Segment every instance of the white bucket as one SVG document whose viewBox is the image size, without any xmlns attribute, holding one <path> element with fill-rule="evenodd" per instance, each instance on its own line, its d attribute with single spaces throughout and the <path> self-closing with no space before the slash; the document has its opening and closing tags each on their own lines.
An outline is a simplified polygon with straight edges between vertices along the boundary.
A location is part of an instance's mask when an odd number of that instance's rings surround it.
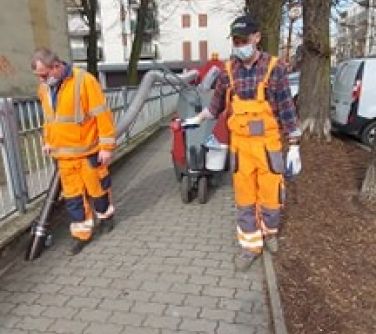
<svg viewBox="0 0 376 334">
<path fill-rule="evenodd" d="M 228 149 L 228 145 L 222 144 L 217 145 L 219 146 L 206 146 L 205 166 L 207 170 L 216 171 L 223 171 L 225 168 Z"/>
</svg>

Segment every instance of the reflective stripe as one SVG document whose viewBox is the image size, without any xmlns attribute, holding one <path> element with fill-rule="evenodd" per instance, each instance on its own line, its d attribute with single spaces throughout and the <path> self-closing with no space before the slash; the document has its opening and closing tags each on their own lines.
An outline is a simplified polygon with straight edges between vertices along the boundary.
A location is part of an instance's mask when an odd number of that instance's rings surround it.
<svg viewBox="0 0 376 334">
<path fill-rule="evenodd" d="M 261 231 L 259 230 L 255 232 L 251 233 L 244 233 L 237 225 L 237 237 L 238 241 L 241 246 L 242 247 L 252 251 L 257 251 L 263 247 L 263 240 Z"/>
<path fill-rule="evenodd" d="M 51 150 L 52 152 L 52 154 L 59 154 L 84 153 L 89 152 L 94 148 L 97 146 L 98 142 L 96 142 L 86 147 L 65 147 L 55 148 Z"/>
<path fill-rule="evenodd" d="M 51 110 L 53 110 L 52 103 L 51 92 L 50 87 L 46 84 L 41 84 L 42 93 L 46 95 L 48 99 L 48 103 Z M 44 117 L 45 122 L 53 122 L 54 118 L 54 115 L 50 115 L 43 107 L 43 111 Z"/>
<path fill-rule="evenodd" d="M 244 248 L 251 250 L 251 251 L 256 249 L 258 248 L 262 248 L 263 246 L 263 240 L 249 242 L 244 240 L 240 240 L 239 238 L 239 245 L 240 245 Z"/>
<path fill-rule="evenodd" d="M 56 123 L 83 123 L 84 121 L 105 111 L 107 111 L 107 106 L 105 105 L 101 105 L 99 106 L 94 108 L 90 111 L 89 112 L 90 115 L 84 115 L 79 108 L 79 112 L 75 111 L 75 115 L 73 116 L 66 116 L 56 115 L 55 119 L 53 121 Z M 76 102 L 75 100 L 75 104 L 76 106 Z"/>
<path fill-rule="evenodd" d="M 54 122 L 57 123 L 83 123 L 83 121 L 91 117 L 86 116 L 80 114 L 78 118 L 74 116 L 65 116 L 57 115 L 55 118 Z"/>
<path fill-rule="evenodd" d="M 70 225 L 70 229 L 73 230 L 88 230 L 94 227 L 94 223 L 93 219 L 89 219 L 81 222 L 72 222 Z"/>
<path fill-rule="evenodd" d="M 54 122 L 54 117 L 49 115 L 48 115 L 45 111 L 44 116 L 45 120 L 44 118 L 45 123 L 50 123 Z"/>
<path fill-rule="evenodd" d="M 103 137 L 99 138 L 99 143 L 102 144 L 115 144 L 116 142 L 115 138 L 109 137 Z"/>
<path fill-rule="evenodd" d="M 65 116 L 57 115 L 55 118 L 54 122 L 57 123 L 75 123 L 75 117 L 73 116 Z"/>
<path fill-rule="evenodd" d="M 93 116 L 96 116 L 103 112 L 107 111 L 107 105 L 103 104 L 104 105 L 100 105 L 96 107 L 95 107 L 89 111 L 89 114 Z"/>
<path fill-rule="evenodd" d="M 49 85 L 45 84 L 46 92 L 48 99 L 48 100 L 51 110 L 54 110 L 53 106 L 51 93 L 51 89 Z"/>
<path fill-rule="evenodd" d="M 94 221 L 92 219 L 81 222 L 71 223 L 70 226 L 70 231 L 72 236 L 77 239 L 86 241 L 90 239 L 92 235 L 92 230 L 94 226 Z"/>
<path fill-rule="evenodd" d="M 107 219 L 113 216 L 115 211 L 114 207 L 111 203 L 105 213 L 102 213 L 96 212 L 96 214 L 99 220 L 100 219 Z"/>
<path fill-rule="evenodd" d="M 80 91 L 81 83 L 82 83 L 85 72 L 84 70 L 80 69 L 77 75 L 77 77 L 75 81 L 74 94 L 74 122 L 77 123 L 81 123 L 84 119 L 83 111 L 82 111 L 80 103 Z"/>
<path fill-rule="evenodd" d="M 262 234 L 261 230 L 258 230 L 254 232 L 250 233 L 244 233 L 238 225 L 237 227 L 237 231 L 238 237 L 244 240 L 249 241 L 257 240 L 262 239 Z"/>
<path fill-rule="evenodd" d="M 72 116 L 53 115 L 49 115 L 44 111 L 45 117 L 46 122 L 62 123 L 74 123 L 79 124 L 86 120 L 89 117 L 84 114 L 81 108 L 80 101 L 80 88 L 84 77 L 85 71 L 80 68 L 75 80 L 74 93 L 74 115 Z M 49 85 L 44 85 L 46 90 L 49 101 L 49 103 L 51 110 L 54 110 L 52 105 L 51 92 Z"/>
</svg>

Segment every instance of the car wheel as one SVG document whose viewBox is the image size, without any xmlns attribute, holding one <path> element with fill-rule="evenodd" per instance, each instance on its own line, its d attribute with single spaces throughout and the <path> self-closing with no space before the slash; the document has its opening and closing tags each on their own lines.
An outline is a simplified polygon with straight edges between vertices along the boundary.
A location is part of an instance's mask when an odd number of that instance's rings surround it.
<svg viewBox="0 0 376 334">
<path fill-rule="evenodd" d="M 374 144 L 376 136 L 376 122 L 371 122 L 373 123 L 368 124 L 363 130 L 361 134 L 361 141 L 365 144 L 369 146 L 371 146 Z"/>
</svg>

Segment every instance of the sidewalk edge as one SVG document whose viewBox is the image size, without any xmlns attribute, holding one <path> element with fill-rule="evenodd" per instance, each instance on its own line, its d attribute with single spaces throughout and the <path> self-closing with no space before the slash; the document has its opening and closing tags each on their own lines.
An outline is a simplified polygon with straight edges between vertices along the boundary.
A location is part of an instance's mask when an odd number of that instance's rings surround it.
<svg viewBox="0 0 376 334">
<path fill-rule="evenodd" d="M 284 316 L 280 297 L 279 293 L 277 280 L 274 268 L 271 254 L 266 251 L 263 254 L 263 259 L 266 278 L 267 284 L 267 289 L 269 298 L 269 302 L 271 310 L 271 314 L 273 325 L 274 330 L 274 334 L 288 334 Z"/>
</svg>

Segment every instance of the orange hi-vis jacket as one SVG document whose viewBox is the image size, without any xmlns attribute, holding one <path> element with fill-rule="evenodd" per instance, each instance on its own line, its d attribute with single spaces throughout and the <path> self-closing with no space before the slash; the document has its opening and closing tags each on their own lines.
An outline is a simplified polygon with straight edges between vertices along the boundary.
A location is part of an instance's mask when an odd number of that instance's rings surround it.
<svg viewBox="0 0 376 334">
<path fill-rule="evenodd" d="M 51 91 L 49 86 L 45 84 L 39 85 L 38 93 L 43 109 L 45 118 L 43 132 L 44 142 L 51 147 L 51 155 L 55 158 L 61 159 L 66 158 L 79 158 L 93 154 L 101 150 L 112 150 L 116 147 L 115 134 L 115 129 L 111 110 L 107 107 L 105 97 L 99 84 L 95 77 L 81 69 L 73 68 L 71 75 L 64 78 L 59 88 L 56 98 L 56 104 L 54 109 Z"/>
</svg>

